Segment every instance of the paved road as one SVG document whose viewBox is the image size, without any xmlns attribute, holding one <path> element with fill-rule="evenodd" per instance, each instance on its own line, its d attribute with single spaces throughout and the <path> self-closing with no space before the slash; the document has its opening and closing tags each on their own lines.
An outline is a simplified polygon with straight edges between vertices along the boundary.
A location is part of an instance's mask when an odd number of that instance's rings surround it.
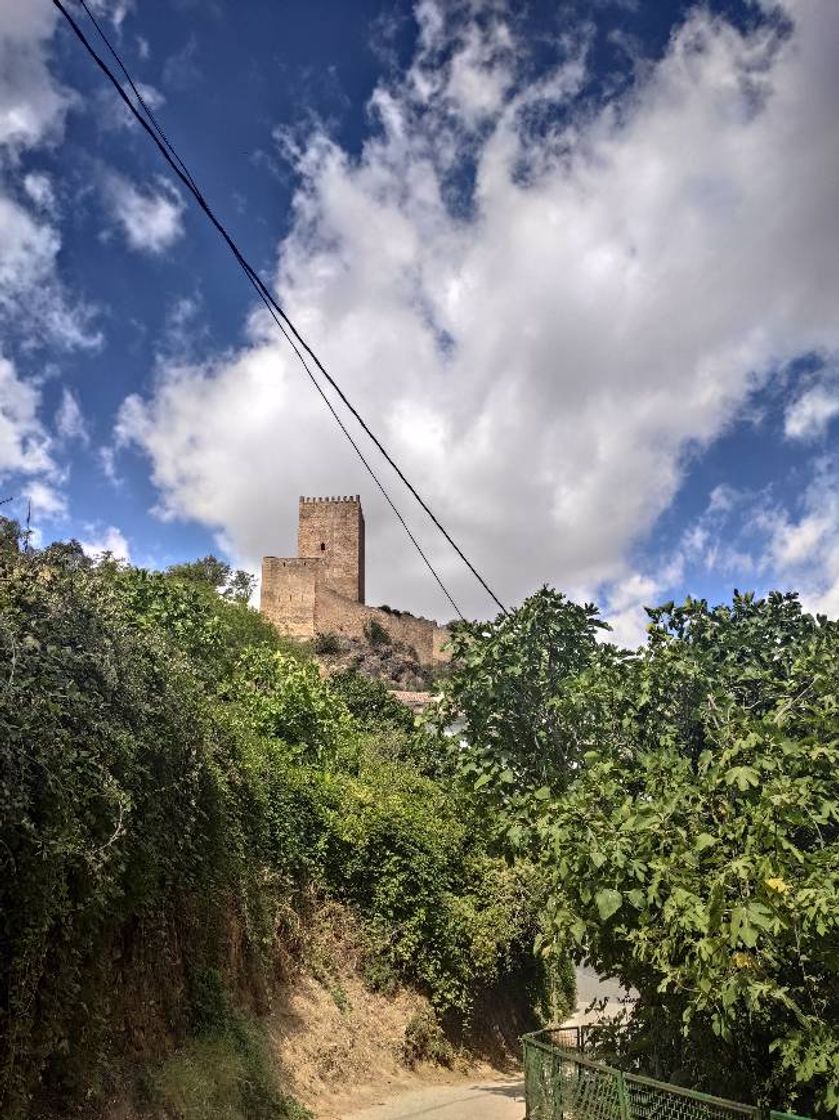
<svg viewBox="0 0 839 1120">
<path fill-rule="evenodd" d="M 343 1120 L 444 1120 L 524 1120 L 524 1088 L 522 1080 L 498 1080 L 490 1082 L 426 1087 L 405 1092 L 361 1111 L 345 1114 Z"/>
</svg>

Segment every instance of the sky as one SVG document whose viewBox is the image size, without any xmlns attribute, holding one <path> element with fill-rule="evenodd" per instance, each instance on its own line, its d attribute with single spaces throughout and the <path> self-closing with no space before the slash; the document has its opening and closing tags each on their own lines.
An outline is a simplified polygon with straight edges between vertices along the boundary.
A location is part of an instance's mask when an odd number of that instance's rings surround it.
<svg viewBox="0 0 839 1120">
<path fill-rule="evenodd" d="M 643 641 L 647 606 L 690 594 L 724 602 L 734 590 L 798 590 L 807 610 L 839 615 L 839 6 L 836 0 L 513 2 L 486 0 L 91 0 L 93 9 L 202 191 L 327 367 L 502 601 L 512 607 L 544 583 L 598 604 L 622 644 Z M 30 519 L 36 542 L 75 537 L 92 556 L 104 550 L 154 568 L 213 552 L 256 572 L 262 555 L 294 555 L 298 496 L 361 494 L 367 525 L 367 599 L 445 620 L 454 613 L 220 241 L 47 0 L 0 0 L 0 495 L 6 515 Z M 490 617 L 495 606 L 362 435 L 359 442 L 467 617 Z M 78 0 L 64 0 L 92 37 Z"/>
</svg>

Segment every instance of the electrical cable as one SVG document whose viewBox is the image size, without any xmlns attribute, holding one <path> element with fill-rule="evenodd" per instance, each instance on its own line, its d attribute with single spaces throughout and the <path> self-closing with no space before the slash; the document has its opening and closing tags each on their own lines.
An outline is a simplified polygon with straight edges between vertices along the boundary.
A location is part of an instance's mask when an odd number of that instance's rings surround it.
<svg viewBox="0 0 839 1120">
<path fill-rule="evenodd" d="M 343 422 L 306 361 L 304 356 L 288 332 L 272 306 L 263 299 L 274 321 L 298 358 L 313 385 L 400 523 L 428 569 L 459 617 L 464 620 L 463 613 L 433 566 L 399 510 Z M 168 139 L 109 39 L 85 0 L 78 0 L 118 65 L 152 126 L 188 180 L 193 192 L 199 192 L 198 186 L 185 163 Z M 245 270 L 249 281 L 260 294 L 256 279 L 249 268 Z"/>
<path fill-rule="evenodd" d="M 212 210 L 183 162 L 158 125 L 117 53 L 91 14 L 84 0 L 80 1 L 127 80 L 149 118 L 145 119 L 126 93 L 118 79 L 104 60 L 100 57 L 61 0 L 52 0 L 94 62 L 108 79 L 140 125 L 149 135 L 172 170 L 188 190 L 222 238 L 278 324 L 282 321 L 284 335 L 289 343 L 295 342 L 293 349 L 337 421 L 337 414 L 303 358 L 304 351 L 424 511 L 480 584 L 504 614 L 508 613 L 504 605 L 415 488 L 309 345 L 299 332 L 292 321 L 241 252 L 232 237 Z M 354 441 L 350 441 L 416 546 L 416 541 Z M 345 426 L 339 421 L 342 431 L 350 438 Z M 427 565 L 432 567 L 423 552 L 419 550 Z M 432 568 L 435 578 L 442 588 L 442 582 Z M 447 591 L 447 598 L 455 605 Z"/>
</svg>

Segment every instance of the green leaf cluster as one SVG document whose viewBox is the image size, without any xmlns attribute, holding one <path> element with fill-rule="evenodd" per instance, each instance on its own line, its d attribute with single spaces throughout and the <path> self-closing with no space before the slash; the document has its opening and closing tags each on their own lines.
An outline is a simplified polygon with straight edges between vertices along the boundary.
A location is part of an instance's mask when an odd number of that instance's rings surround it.
<svg viewBox="0 0 839 1120">
<path fill-rule="evenodd" d="M 468 797 L 419 771 L 410 723 L 381 690 L 347 675 L 330 685 L 302 651 L 279 638 L 248 605 L 218 593 L 213 581 L 136 570 L 109 560 L 93 566 L 73 543 L 22 553 L 11 530 L 0 554 L 0 1113 L 10 1117 L 36 1115 L 48 1104 L 107 1096 L 110 1065 L 160 1034 L 183 1041 L 186 1056 L 221 1044 L 206 1037 L 208 1000 L 194 998 L 200 976 L 219 974 L 233 1006 L 240 991 L 270 1001 L 278 945 L 295 946 L 296 912 L 304 912 L 314 894 L 340 899 L 361 915 L 372 965 L 428 992 L 440 1013 L 463 1022 L 486 989 L 534 974 L 532 947 L 542 898 L 541 877 L 531 864 L 493 854 L 491 837 Z M 247 1074 L 248 1050 L 230 1058 L 232 1093 Z"/>
<path fill-rule="evenodd" d="M 774 593 L 763 599 L 735 593 L 732 603 L 714 607 L 695 599 L 650 610 L 649 644 L 633 656 L 606 646 L 595 651 L 582 612 L 570 633 L 559 624 L 573 618 L 561 599 L 531 601 L 522 609 L 528 626 L 547 607 L 555 617 L 556 661 L 523 627 L 511 681 L 501 687 L 499 658 L 510 652 L 503 635 L 518 632 L 516 615 L 461 645 L 450 700 L 467 714 L 460 750 L 466 772 L 477 763 L 485 791 L 508 788 L 516 795 L 494 800 L 506 813 L 509 839 L 538 853 L 550 882 L 546 946 L 570 945 L 604 975 L 617 977 L 639 994 L 635 1011 L 622 1037 L 625 1060 L 638 1069 L 725 1096 L 823 1115 L 839 1112 L 839 624 L 804 613 L 795 595 Z M 496 721 L 518 703 L 520 720 L 536 719 L 538 732 L 551 724 L 539 712 L 555 712 L 554 734 L 508 740 Z M 511 773 L 489 770 L 487 746 L 498 747 Z M 567 668 L 554 683 L 545 679 L 545 665 L 559 663 Z M 533 681 L 545 682 L 539 706 L 534 705 Z M 479 672 L 475 682 L 463 681 L 469 664 Z M 576 658 L 567 651 L 567 641 L 580 644 Z M 523 682 L 518 701 L 513 681 Z"/>
</svg>

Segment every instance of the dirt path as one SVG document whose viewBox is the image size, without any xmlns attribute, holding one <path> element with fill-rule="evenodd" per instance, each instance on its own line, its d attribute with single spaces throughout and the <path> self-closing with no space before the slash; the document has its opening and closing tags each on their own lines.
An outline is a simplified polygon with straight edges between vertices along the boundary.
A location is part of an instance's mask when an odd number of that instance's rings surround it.
<svg viewBox="0 0 839 1120">
<path fill-rule="evenodd" d="M 437 1120 L 524 1120 L 524 1085 L 520 1079 L 499 1079 L 494 1081 L 464 1082 L 454 1085 L 436 1085 L 410 1090 L 385 1099 L 360 1111 L 343 1113 L 341 1120 Z"/>
</svg>

